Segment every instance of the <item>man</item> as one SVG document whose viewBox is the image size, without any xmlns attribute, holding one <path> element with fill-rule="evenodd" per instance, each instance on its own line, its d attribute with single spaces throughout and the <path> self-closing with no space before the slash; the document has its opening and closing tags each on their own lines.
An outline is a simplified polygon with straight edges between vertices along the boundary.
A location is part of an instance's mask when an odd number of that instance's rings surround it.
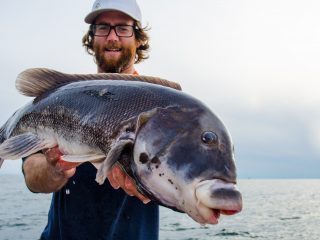
<svg viewBox="0 0 320 240">
<path fill-rule="evenodd" d="M 86 163 L 79 165 L 66 164 L 59 159 L 60 153 L 56 147 L 25 158 L 23 164 L 23 170 L 27 186 L 31 191 L 46 193 L 54 192 L 48 218 L 48 223 L 40 239 L 60 240 L 59 239 L 75 240 L 90 239 L 94 240 L 103 239 L 122 240 L 126 239 L 135 240 L 149 240 L 158 239 L 159 211 L 158 207 L 155 203 L 144 204 L 150 201 L 138 192 L 132 180 L 124 174 L 119 166 L 114 166 L 108 176 L 109 181 L 100 186 L 95 181 L 96 170 L 92 164 Z M 91 11 L 85 18 L 85 22 L 90 24 L 89 32 L 83 37 L 83 44 L 88 52 L 94 56 L 98 73 L 111 72 L 133 74 L 137 74 L 133 65 L 147 58 L 146 53 L 149 47 L 147 35 L 145 29 L 141 28 L 141 15 L 139 7 L 135 0 L 96 0 Z"/>
</svg>

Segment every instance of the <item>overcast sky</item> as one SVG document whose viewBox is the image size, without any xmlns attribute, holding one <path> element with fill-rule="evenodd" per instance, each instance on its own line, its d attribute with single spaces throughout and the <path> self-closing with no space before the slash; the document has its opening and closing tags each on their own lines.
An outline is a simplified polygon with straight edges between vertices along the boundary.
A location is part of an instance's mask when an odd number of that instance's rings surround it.
<svg viewBox="0 0 320 240">
<path fill-rule="evenodd" d="M 143 25 L 150 25 L 151 45 L 150 59 L 136 66 L 140 74 L 158 76 L 179 82 L 185 91 L 201 100 L 221 117 L 231 132 L 235 145 L 238 174 L 240 178 L 320 178 L 320 13 L 320 1 L 314 0 L 169 0 L 155 1 L 139 0 L 143 15 Z M 6 1 L 2 3 L 0 11 L 0 62 L 1 66 L 0 77 L 1 88 L 0 103 L 0 125 L 4 123 L 16 109 L 28 102 L 29 98 L 21 96 L 15 89 L 15 78 L 24 69 L 36 67 L 45 67 L 69 73 L 91 73 L 97 70 L 91 57 L 87 55 L 81 45 L 81 39 L 88 27 L 82 19 L 90 11 L 93 1 L 68 0 L 42 1 L 28 0 L 30 1 Z M 21 160 L 16 161 L 5 161 L 0 173 L 20 173 Z"/>
</svg>

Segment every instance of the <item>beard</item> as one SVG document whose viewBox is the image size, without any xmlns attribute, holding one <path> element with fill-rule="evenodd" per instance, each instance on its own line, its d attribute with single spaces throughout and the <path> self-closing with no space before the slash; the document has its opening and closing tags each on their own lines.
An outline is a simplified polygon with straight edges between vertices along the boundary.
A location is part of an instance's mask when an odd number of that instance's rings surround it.
<svg viewBox="0 0 320 240">
<path fill-rule="evenodd" d="M 95 59 L 98 66 L 103 72 L 108 73 L 120 73 L 124 70 L 129 67 L 129 65 L 134 58 L 135 56 L 136 47 L 133 45 L 125 46 L 121 46 L 121 44 L 117 42 L 112 41 L 108 41 L 106 45 L 101 46 L 97 45 L 94 44 L 93 48 L 95 55 Z M 113 57 L 107 57 L 104 52 L 108 49 L 121 49 L 120 52 L 120 57 L 115 58 Z"/>
</svg>

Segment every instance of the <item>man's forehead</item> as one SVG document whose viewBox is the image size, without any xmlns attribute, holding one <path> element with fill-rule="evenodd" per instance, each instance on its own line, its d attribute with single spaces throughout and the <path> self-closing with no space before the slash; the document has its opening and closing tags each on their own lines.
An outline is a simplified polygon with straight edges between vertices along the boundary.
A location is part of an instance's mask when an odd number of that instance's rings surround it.
<svg viewBox="0 0 320 240">
<path fill-rule="evenodd" d="M 133 23 L 134 21 L 131 17 L 119 11 L 111 10 L 110 11 L 106 11 L 98 15 L 96 19 L 95 18 L 95 23 L 106 22 L 113 22 L 128 23 Z"/>
</svg>

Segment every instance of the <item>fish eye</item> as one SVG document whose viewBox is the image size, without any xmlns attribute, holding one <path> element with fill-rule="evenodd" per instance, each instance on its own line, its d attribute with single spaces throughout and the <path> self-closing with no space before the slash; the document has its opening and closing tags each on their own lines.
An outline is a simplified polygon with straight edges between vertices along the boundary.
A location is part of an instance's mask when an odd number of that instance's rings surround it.
<svg viewBox="0 0 320 240">
<path fill-rule="evenodd" d="M 204 132 L 201 137 L 201 140 L 206 144 L 217 144 L 218 142 L 218 137 L 216 133 L 209 131 L 205 132 Z"/>
</svg>

